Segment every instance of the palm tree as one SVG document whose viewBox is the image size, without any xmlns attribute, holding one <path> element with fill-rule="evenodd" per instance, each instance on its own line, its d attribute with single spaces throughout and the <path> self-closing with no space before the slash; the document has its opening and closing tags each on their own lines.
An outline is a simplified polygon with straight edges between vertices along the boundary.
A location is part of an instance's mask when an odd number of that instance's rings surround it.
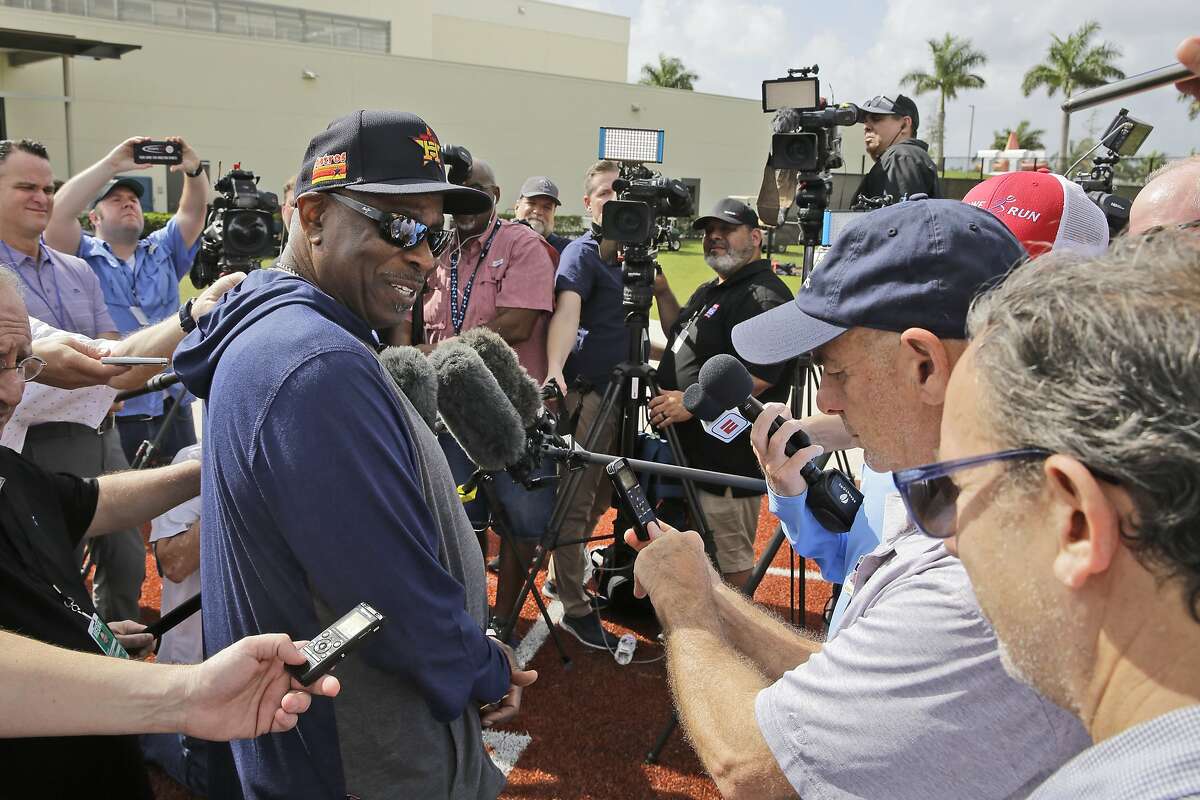
<svg viewBox="0 0 1200 800">
<path fill-rule="evenodd" d="M 669 57 L 660 52 L 658 65 L 646 64 L 642 66 L 640 84 L 678 89 L 693 90 L 693 84 L 699 77 L 696 73 L 687 69 L 679 58 Z"/>
<path fill-rule="evenodd" d="M 947 99 L 954 100 L 960 90 L 983 88 L 986 84 L 982 77 L 970 71 L 987 63 L 987 55 L 974 49 L 969 39 L 959 39 L 946 33 L 942 40 L 930 39 L 928 43 L 933 59 L 933 73 L 917 71 L 910 72 L 901 79 L 901 85 L 912 85 L 917 96 L 934 90 L 940 93 L 936 129 L 938 159 L 944 158 L 945 103 Z"/>
<path fill-rule="evenodd" d="M 1015 132 L 1019 149 L 1034 150 L 1045 149 L 1041 138 L 1046 132 L 1042 129 L 1032 129 L 1029 120 L 1021 120 L 1016 129 L 1007 129 L 999 131 L 994 131 L 993 149 L 1002 150 L 1006 148 L 1010 133 Z"/>
<path fill-rule="evenodd" d="M 1054 34 L 1045 61 L 1031 68 L 1024 76 L 1021 89 L 1026 97 L 1043 85 L 1051 98 L 1060 90 L 1065 98 L 1069 98 L 1076 90 L 1094 87 L 1125 76 L 1124 72 L 1114 65 L 1113 61 L 1121 56 L 1120 48 L 1107 42 L 1093 46 L 1090 41 L 1101 28 L 1095 20 L 1086 22 L 1064 40 Z M 1066 159 L 1070 147 L 1069 136 L 1070 114 L 1064 111 L 1062 115 L 1059 155 Z M 1064 163 L 1059 168 L 1064 170 L 1068 164 Z"/>
</svg>

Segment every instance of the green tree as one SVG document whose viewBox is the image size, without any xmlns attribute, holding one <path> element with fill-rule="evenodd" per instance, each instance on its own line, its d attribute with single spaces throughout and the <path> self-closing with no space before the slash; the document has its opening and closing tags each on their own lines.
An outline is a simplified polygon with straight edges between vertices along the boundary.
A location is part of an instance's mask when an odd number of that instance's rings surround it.
<svg viewBox="0 0 1200 800">
<path fill-rule="evenodd" d="M 693 84 L 699 78 L 698 74 L 687 69 L 680 59 L 660 53 L 658 65 L 646 64 L 642 66 L 640 84 L 678 89 L 693 90 Z"/>
<path fill-rule="evenodd" d="M 1187 112 L 1190 120 L 1194 120 L 1200 117 L 1200 100 L 1182 94 L 1178 94 L 1178 101 L 1189 104 Z"/>
<path fill-rule="evenodd" d="M 1031 68 L 1025 75 L 1021 87 L 1025 96 L 1029 96 L 1036 88 L 1044 87 L 1051 98 L 1060 90 L 1065 98 L 1070 98 L 1076 90 L 1095 87 L 1116 79 L 1124 78 L 1125 74 L 1113 62 L 1122 55 L 1120 49 L 1106 42 L 1094 46 L 1090 40 L 1100 31 L 1100 24 L 1094 20 L 1086 22 L 1064 40 L 1055 34 L 1051 34 L 1052 41 L 1043 62 Z M 1064 160 L 1059 169 L 1064 169 L 1070 164 L 1064 158 L 1070 151 L 1069 129 L 1070 125 L 1070 113 L 1063 111 L 1061 123 L 1059 157 Z"/>
<path fill-rule="evenodd" d="M 1018 149 L 1035 150 L 1045 149 L 1041 138 L 1046 132 L 1042 129 L 1033 129 L 1029 120 L 1021 120 L 1016 129 L 1006 129 L 994 132 L 993 149 L 1002 150 L 1006 148 L 1010 132 L 1016 132 Z"/>
<path fill-rule="evenodd" d="M 931 91 L 940 93 L 936 127 L 936 151 L 938 159 L 944 158 L 945 105 L 947 100 L 955 100 L 960 90 L 984 88 L 986 81 L 972 70 L 987 64 L 987 56 L 973 48 L 969 39 L 959 39 L 947 33 L 941 40 L 929 39 L 928 43 L 933 59 L 933 68 L 931 72 L 913 71 L 901 78 L 901 85 L 911 85 L 917 96 Z"/>
</svg>

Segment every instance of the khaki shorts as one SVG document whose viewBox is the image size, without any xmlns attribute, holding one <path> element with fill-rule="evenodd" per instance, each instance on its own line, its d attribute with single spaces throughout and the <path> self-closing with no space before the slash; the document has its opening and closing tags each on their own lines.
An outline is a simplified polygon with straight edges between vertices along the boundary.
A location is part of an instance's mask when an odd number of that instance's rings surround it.
<svg viewBox="0 0 1200 800">
<path fill-rule="evenodd" d="M 754 542 L 763 495 L 744 497 L 733 497 L 729 488 L 724 495 L 716 495 L 698 488 L 697 492 L 702 509 L 713 535 L 719 567 L 723 575 L 751 570 L 755 563 Z"/>
</svg>

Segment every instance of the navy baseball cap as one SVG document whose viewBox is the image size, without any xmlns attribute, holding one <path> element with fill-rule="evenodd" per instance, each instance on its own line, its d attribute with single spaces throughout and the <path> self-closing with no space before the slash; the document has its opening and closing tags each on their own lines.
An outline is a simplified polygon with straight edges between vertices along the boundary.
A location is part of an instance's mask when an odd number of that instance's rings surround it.
<svg viewBox="0 0 1200 800">
<path fill-rule="evenodd" d="M 92 204 L 93 208 L 113 191 L 118 188 L 126 188 L 133 192 L 136 197 L 140 200 L 144 194 L 144 187 L 143 183 L 135 179 L 127 177 L 118 177 L 107 182 L 95 199 Z"/>
<path fill-rule="evenodd" d="M 973 299 L 1026 257 L 1025 250 L 1004 224 L 988 212 L 955 200 L 936 200 L 919 198 L 869 212 L 846 227 L 793 300 L 735 326 L 731 337 L 737 353 L 751 363 L 769 364 L 781 362 L 818 348 L 855 326 L 897 332 L 919 327 L 946 339 L 966 339 L 966 314 Z"/>
<path fill-rule="evenodd" d="M 710 221 L 716 221 L 728 224 L 757 226 L 759 219 L 756 212 L 743 202 L 732 198 L 725 198 L 717 203 L 712 212 L 708 215 L 696 218 L 692 225 L 693 230 L 703 230 Z"/>
<path fill-rule="evenodd" d="M 360 110 L 334 120 L 310 141 L 298 175 L 295 196 L 341 188 L 372 194 L 400 195 L 437 193 L 444 195 L 444 212 L 451 214 L 475 214 L 491 210 L 492 196 L 477 190 L 447 182 L 439 138 L 425 121 L 413 114 L 405 112 Z"/>
</svg>

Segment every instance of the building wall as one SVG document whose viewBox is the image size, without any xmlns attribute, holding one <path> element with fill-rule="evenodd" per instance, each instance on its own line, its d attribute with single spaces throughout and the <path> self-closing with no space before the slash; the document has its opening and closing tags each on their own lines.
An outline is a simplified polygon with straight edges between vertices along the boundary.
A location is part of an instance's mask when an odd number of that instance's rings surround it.
<svg viewBox="0 0 1200 800">
<path fill-rule="evenodd" d="M 118 61 L 74 60 L 74 169 L 84 169 L 129 135 L 184 135 L 204 159 L 227 168 L 236 160 L 262 176 L 265 188 L 276 190 L 298 166 L 308 139 L 336 116 L 360 108 L 401 108 L 419 113 L 431 123 L 443 141 L 462 144 L 493 163 L 503 190 L 502 204 L 511 205 L 525 176 L 546 173 L 563 187 L 564 213 L 582 213 L 582 175 L 595 158 L 599 125 L 666 129 L 666 175 L 702 179 L 701 204 L 710 205 L 724 194 L 756 194 L 770 137 L 769 118 L 754 101 L 551 74 L 256 40 L 3 8 L 0 25 L 142 45 Z M 6 109 L 10 136 L 41 138 L 51 149 L 56 174 L 67 177 L 62 104 L 53 101 L 15 97 L 11 94 L 62 95 L 59 59 L 12 69 L 0 58 L 0 91 L 7 92 Z M 370 17 L 375 0 L 346 0 L 339 12 Z M 156 210 L 166 210 L 165 171 L 154 167 Z M 474 0 L 443 0 L 438 8 L 453 9 Z M 314 81 L 301 78 L 304 69 L 319 74 Z"/>
</svg>

